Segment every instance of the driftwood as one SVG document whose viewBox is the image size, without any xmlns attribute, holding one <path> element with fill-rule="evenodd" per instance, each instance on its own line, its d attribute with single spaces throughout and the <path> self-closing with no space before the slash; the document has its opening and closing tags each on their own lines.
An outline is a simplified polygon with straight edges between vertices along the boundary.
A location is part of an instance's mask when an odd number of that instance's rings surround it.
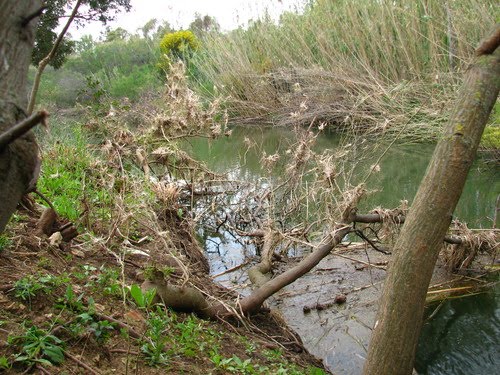
<svg viewBox="0 0 500 375">
<path fill-rule="evenodd" d="M 277 234 L 270 229 L 262 229 L 251 232 L 241 232 L 245 235 L 263 237 L 264 243 L 261 261 L 250 269 L 248 273 L 251 280 L 257 288 L 248 296 L 243 298 L 234 305 L 226 305 L 219 301 L 209 301 L 198 289 L 187 284 L 179 286 L 167 281 L 162 277 L 156 277 L 152 280 L 145 281 L 142 286 L 142 290 L 156 289 L 156 302 L 163 302 L 166 306 L 176 310 L 195 313 L 201 317 L 210 318 L 226 318 L 239 313 L 248 314 L 258 311 L 266 299 L 293 282 L 311 270 L 337 246 L 341 243 L 345 236 L 354 230 L 352 223 L 376 223 L 383 222 L 383 216 L 378 214 L 355 214 L 353 209 L 350 214 L 344 214 L 344 223 L 336 225 L 331 234 L 325 237 L 319 246 L 292 268 L 273 278 L 270 274 Z M 460 244 L 464 241 L 458 236 L 447 236 L 446 242 L 454 244 Z M 394 221 L 402 224 L 405 220 L 405 215 L 398 215 Z"/>
</svg>

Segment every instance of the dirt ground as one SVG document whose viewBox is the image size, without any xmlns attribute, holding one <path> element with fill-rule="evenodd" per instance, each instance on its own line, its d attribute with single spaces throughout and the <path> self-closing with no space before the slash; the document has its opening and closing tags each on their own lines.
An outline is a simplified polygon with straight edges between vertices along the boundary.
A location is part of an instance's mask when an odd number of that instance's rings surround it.
<svg viewBox="0 0 500 375">
<path fill-rule="evenodd" d="M 161 334 L 167 340 L 161 341 L 169 358 L 161 364 L 150 365 L 142 347 L 151 339 L 148 331 L 150 315 L 135 304 L 123 287 L 141 283 L 150 260 L 142 253 L 130 254 L 121 258 L 104 246 L 102 241 L 96 241 L 84 233 L 67 242 L 35 233 L 40 211 L 31 212 L 21 209 L 7 229 L 9 242 L 0 253 L 0 363 L 6 373 L 75 374 L 191 374 L 262 373 L 268 369 L 271 373 L 286 368 L 286 374 L 306 374 L 323 369 L 322 362 L 308 353 L 297 335 L 288 329 L 281 317 L 265 311 L 249 319 L 228 322 L 200 320 L 190 314 L 163 312 L 172 323 L 163 327 Z M 40 352 L 28 355 L 30 345 L 41 340 L 58 345 L 64 353 L 64 357 L 56 367 L 48 361 L 51 357 Z M 214 286 L 221 298 L 235 295 L 213 283 L 205 272 L 196 272 L 198 280 Z M 184 246 L 189 246 L 185 231 L 179 226 L 179 241 L 184 241 Z M 55 233 L 66 223 L 55 221 L 51 231 Z M 218 362 L 222 357 L 226 362 Z"/>
</svg>

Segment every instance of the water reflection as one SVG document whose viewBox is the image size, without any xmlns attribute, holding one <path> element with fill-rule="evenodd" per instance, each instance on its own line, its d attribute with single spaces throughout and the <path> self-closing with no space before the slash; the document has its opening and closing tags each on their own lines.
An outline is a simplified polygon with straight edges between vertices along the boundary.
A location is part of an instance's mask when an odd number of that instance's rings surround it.
<svg viewBox="0 0 500 375">
<path fill-rule="evenodd" d="M 282 164 L 285 160 L 286 151 L 294 141 L 293 133 L 285 128 L 250 127 L 235 127 L 230 137 L 213 140 L 199 139 L 191 140 L 186 146 L 198 160 L 204 160 L 210 168 L 222 172 L 230 172 L 231 178 L 248 181 L 257 181 L 266 175 L 261 166 L 260 160 L 263 150 L 268 155 L 278 152 L 282 157 Z M 377 191 L 369 195 L 361 204 L 360 210 L 368 210 L 378 206 L 389 208 L 397 207 L 402 199 L 410 202 L 414 197 L 434 149 L 434 144 L 411 144 L 409 145 L 395 145 L 385 154 L 380 163 L 380 172 L 373 174 L 369 181 L 369 188 Z M 491 227 L 496 198 L 500 191 L 500 181 L 498 168 L 486 168 L 476 161 L 471 170 L 455 213 L 456 217 L 468 223 L 470 227 Z M 381 144 L 373 144 L 373 151 L 366 160 L 359 162 L 355 169 L 354 182 L 361 180 L 366 174 L 371 165 L 375 164 L 387 145 Z M 315 148 L 316 153 L 327 149 L 335 149 L 341 140 L 338 134 L 325 132 L 319 135 Z M 249 148 L 245 139 L 252 141 L 257 146 Z M 278 168 L 274 176 L 278 176 L 283 170 Z"/>
<path fill-rule="evenodd" d="M 500 314 L 498 289 L 488 294 L 446 302 L 432 320 L 424 326 L 418 350 L 416 366 L 421 374 L 494 374 L 500 363 L 498 345 L 500 337 Z M 268 155 L 278 152 L 283 156 L 294 141 L 293 133 L 282 128 L 236 127 L 231 137 L 210 141 L 203 139 L 190 141 L 188 147 L 195 158 L 205 161 L 212 170 L 229 173 L 233 179 L 263 183 L 265 174 L 261 167 L 260 158 L 264 150 Z M 380 172 L 371 177 L 368 187 L 377 191 L 368 196 L 361 204 L 360 210 L 365 211 L 378 206 L 389 208 L 396 207 L 403 198 L 411 202 L 414 197 L 434 149 L 434 145 L 398 145 L 391 148 L 380 162 Z M 471 170 L 455 213 L 456 217 L 468 223 L 470 227 L 491 227 L 496 197 L 500 192 L 500 181 L 498 169 L 486 168 L 476 160 Z M 253 248 L 247 248 L 229 238 L 217 237 L 206 234 L 204 238 L 208 257 L 212 265 L 212 273 L 216 274 L 242 263 L 247 255 L 252 254 Z M 373 145 L 373 153 L 356 167 L 354 178 L 360 180 L 370 166 L 378 160 L 386 145 Z M 315 151 L 321 152 L 325 149 L 336 148 L 341 140 L 338 135 L 326 133 L 319 135 Z M 249 149 L 246 139 L 259 145 Z"/>
<path fill-rule="evenodd" d="M 499 346 L 500 338 L 500 321 L 499 288 L 481 295 L 455 300 L 449 300 L 443 304 L 439 311 L 433 318 L 430 323 L 424 324 L 418 348 L 416 363 L 416 368 L 419 374 L 447 375 L 452 374 L 458 375 L 481 374 L 492 374 L 497 373 L 500 366 Z M 429 314 L 437 306 L 432 306 L 428 310 Z"/>
</svg>

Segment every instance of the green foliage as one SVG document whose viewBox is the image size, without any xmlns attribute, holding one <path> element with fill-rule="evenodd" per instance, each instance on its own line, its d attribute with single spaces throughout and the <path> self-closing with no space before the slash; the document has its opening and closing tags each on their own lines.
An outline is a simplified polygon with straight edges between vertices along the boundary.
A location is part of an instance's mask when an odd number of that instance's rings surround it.
<svg viewBox="0 0 500 375">
<path fill-rule="evenodd" d="M 56 29 L 59 23 L 59 18 L 64 14 L 67 1 L 65 0 L 49 0 L 45 2 L 46 9 L 39 20 L 36 31 L 34 48 L 32 54 L 32 65 L 38 65 L 41 60 L 49 54 L 58 36 L 54 30 Z M 73 51 L 74 46 L 74 42 L 66 38 L 64 38 L 50 63 L 56 69 L 61 67 L 65 61 L 67 56 Z"/>
<path fill-rule="evenodd" d="M 188 30 L 183 30 L 165 34 L 160 43 L 160 50 L 162 54 L 166 55 L 171 58 L 181 59 L 184 60 L 198 50 L 200 46 L 200 42 L 196 36 L 192 31 Z"/>
<path fill-rule="evenodd" d="M 146 309 L 150 307 L 154 298 L 156 294 L 156 289 L 150 289 L 145 292 L 142 291 L 140 287 L 136 284 L 133 284 L 130 288 L 130 294 L 134 300 L 138 307 Z"/>
<path fill-rule="evenodd" d="M 44 365 L 61 364 L 64 360 L 63 343 L 60 339 L 44 330 L 34 326 L 28 328 L 24 327 L 25 331 L 22 335 L 10 337 L 8 339 L 8 344 L 20 347 L 20 352 L 15 355 L 15 362 L 20 362 L 28 366 L 38 363 Z"/>
<path fill-rule="evenodd" d="M 148 89 L 158 86 L 158 78 L 155 70 L 146 65 L 137 67 L 127 74 L 116 73 L 114 78 L 110 83 L 109 92 L 112 97 L 116 98 L 127 97 L 130 99 L 138 99 L 141 93 Z"/>
<path fill-rule="evenodd" d="M 219 356 L 213 356 L 212 359 L 213 363 L 215 364 L 217 368 L 227 371 L 231 373 L 254 374 L 256 373 L 255 367 L 251 363 L 251 358 L 244 361 L 234 354 L 231 358 L 223 358 Z"/>
<path fill-rule="evenodd" d="M 203 37 L 207 33 L 212 32 L 216 32 L 220 30 L 220 26 L 215 18 L 208 15 L 202 17 L 200 13 L 196 13 L 194 21 L 189 25 L 189 29 L 193 31 L 198 37 Z"/>
<path fill-rule="evenodd" d="M 0 252 L 4 250 L 12 244 L 12 240 L 5 235 L 6 234 L 1 234 L 0 237 Z"/>
<path fill-rule="evenodd" d="M 73 333 L 77 335 L 81 334 L 86 331 L 91 332 L 94 336 L 96 340 L 99 344 L 104 344 L 110 337 L 111 333 L 115 328 L 114 324 L 110 322 L 105 320 L 101 321 L 99 320 L 95 320 L 92 315 L 88 312 L 83 312 L 77 316 L 77 318 L 75 322 L 71 324 L 70 329 Z"/>
<path fill-rule="evenodd" d="M 38 275 L 40 276 L 28 275 L 18 280 L 14 285 L 14 294 L 16 297 L 29 302 L 31 308 L 31 300 L 41 293 L 45 294 L 49 294 L 56 288 L 70 281 L 68 275 L 64 274 L 57 276 L 50 274 Z"/>
<path fill-rule="evenodd" d="M 35 66 L 50 52 L 58 35 L 55 31 L 59 25 L 61 19 L 65 22 L 66 18 L 64 16 L 68 11 L 67 6 L 69 2 L 66 0 L 46 0 L 44 3 L 45 9 L 39 20 L 35 40 L 35 45 L 32 56 L 32 62 Z M 82 5 L 78 11 L 77 23 L 81 24 L 85 21 L 96 20 L 100 21 L 104 23 L 113 19 L 116 12 L 122 9 L 129 10 L 131 6 L 129 0 L 84 0 Z M 60 45 L 50 63 L 55 69 L 60 68 L 65 61 L 67 57 L 74 49 L 75 43 L 65 37 Z"/>
<path fill-rule="evenodd" d="M 94 287 L 105 295 L 114 296 L 121 296 L 122 288 L 119 280 L 120 276 L 120 271 L 115 268 L 101 266 L 100 273 L 97 279 Z"/>
<path fill-rule="evenodd" d="M 87 223 L 92 224 L 92 219 L 98 219 L 108 220 L 110 213 L 111 191 L 107 189 L 97 168 L 99 162 L 89 149 L 88 141 L 81 128 L 76 124 L 69 126 L 62 127 L 66 134 L 48 149 L 44 154 L 41 176 L 38 182 L 38 189 L 49 197 L 59 214 L 74 222 L 78 221 L 83 211 L 88 210 Z"/>
<path fill-rule="evenodd" d="M 106 29 L 105 40 L 105 42 L 112 42 L 118 40 L 123 40 L 127 39 L 130 35 L 126 30 L 120 27 L 118 27 L 114 29 L 112 29 L 108 26 Z"/>
<path fill-rule="evenodd" d="M 6 370 L 11 368 L 11 365 L 7 357 L 3 356 L 0 356 L 0 370 Z"/>
<path fill-rule="evenodd" d="M 141 346 L 141 350 L 145 356 L 147 363 L 151 366 L 165 365 L 169 363 L 169 356 L 166 352 L 165 349 L 169 339 L 168 335 L 165 334 L 165 330 L 170 322 L 170 320 L 166 312 L 160 308 L 157 308 L 157 310 L 149 313 L 147 321 L 147 329 L 146 334 L 147 340 L 143 340 L 143 344 Z"/>
<path fill-rule="evenodd" d="M 86 84 L 85 88 L 79 91 L 78 96 L 79 102 L 83 104 L 89 104 L 94 106 L 97 108 L 101 105 L 102 99 L 108 95 L 107 91 L 103 87 L 102 83 L 93 75 L 90 75 L 85 77 Z"/>
<path fill-rule="evenodd" d="M 105 100 L 126 97 L 132 100 L 138 99 L 143 92 L 157 89 L 161 87 L 161 81 L 158 76 L 156 64 L 160 55 L 159 49 L 153 41 L 136 36 L 132 36 L 127 39 L 116 38 L 108 42 L 96 43 L 91 37 L 83 38 L 77 45 L 78 53 L 70 55 L 64 66 L 60 70 L 47 69 L 42 78 L 39 97 L 41 102 L 66 107 L 71 107 L 78 103 L 95 107 L 103 104 Z M 35 73 L 34 69 L 30 69 L 30 79 L 32 80 Z"/>
<path fill-rule="evenodd" d="M 481 140 L 481 147 L 485 148 L 486 149 L 500 149 L 500 126 L 496 125 L 497 126 L 487 126 L 484 130 Z"/>
</svg>

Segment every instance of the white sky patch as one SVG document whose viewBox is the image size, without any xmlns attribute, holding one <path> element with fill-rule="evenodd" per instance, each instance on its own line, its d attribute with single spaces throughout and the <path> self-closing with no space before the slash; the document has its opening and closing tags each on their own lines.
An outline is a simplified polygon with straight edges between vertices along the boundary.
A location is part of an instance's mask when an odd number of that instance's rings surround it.
<svg viewBox="0 0 500 375">
<path fill-rule="evenodd" d="M 118 14 L 115 21 L 108 23 L 111 28 L 121 27 L 133 34 L 147 22 L 154 18 L 161 22 L 166 19 L 175 29 L 187 28 L 194 19 L 196 13 L 215 17 L 223 30 L 230 30 L 236 28 L 240 25 L 246 26 L 249 20 L 255 20 L 262 17 L 267 13 L 275 22 L 284 11 L 299 11 L 303 9 L 305 1 L 301 0 L 131 0 L 132 10 L 127 13 L 123 12 Z M 93 22 L 77 29 L 73 24 L 69 31 L 73 39 L 79 39 L 82 35 L 91 34 L 96 40 L 106 28 L 99 22 Z"/>
</svg>

